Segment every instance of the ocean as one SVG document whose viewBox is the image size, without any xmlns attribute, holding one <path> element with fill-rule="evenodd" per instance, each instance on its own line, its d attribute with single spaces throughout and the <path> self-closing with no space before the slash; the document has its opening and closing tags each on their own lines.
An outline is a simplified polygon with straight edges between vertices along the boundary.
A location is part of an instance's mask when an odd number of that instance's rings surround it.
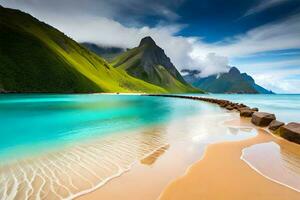
<svg viewBox="0 0 300 200">
<path fill-rule="evenodd" d="M 300 122 L 300 94 L 271 94 L 273 95 L 265 94 L 208 94 L 206 95 L 195 95 L 198 96 L 203 96 L 208 97 L 228 100 L 239 103 L 243 103 L 251 107 L 256 107 L 260 109 L 260 111 L 273 113 L 276 115 L 277 119 L 287 123 L 290 122 Z"/>
</svg>

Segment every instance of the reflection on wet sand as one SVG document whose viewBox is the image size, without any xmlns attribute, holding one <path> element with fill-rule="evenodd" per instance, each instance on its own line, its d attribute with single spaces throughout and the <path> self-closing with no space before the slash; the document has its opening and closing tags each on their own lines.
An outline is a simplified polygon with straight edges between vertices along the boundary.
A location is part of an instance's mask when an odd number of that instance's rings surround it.
<svg viewBox="0 0 300 200">
<path fill-rule="evenodd" d="M 277 140 L 275 139 L 270 142 L 258 144 L 249 147 L 243 150 L 242 158 L 253 168 L 263 175 L 272 180 L 292 188 L 300 192 L 300 146 L 283 140 Z"/>
<path fill-rule="evenodd" d="M 234 127 L 228 127 L 228 132 L 229 130 L 230 134 L 235 135 L 239 134 L 241 132 L 246 132 L 251 133 L 249 132 L 253 131 L 253 128 L 249 128 L 241 127 L 238 128 Z"/>
<path fill-rule="evenodd" d="M 145 158 L 140 161 L 142 164 L 146 165 L 150 165 L 154 164 L 156 160 L 166 152 L 166 150 L 171 146 L 168 144 L 164 146 L 163 146 L 160 148 L 156 150 L 151 154 Z"/>
<path fill-rule="evenodd" d="M 267 143 L 278 140 L 263 129 L 255 129 L 259 133 L 254 137 L 243 140 L 223 142 L 207 145 L 203 158 L 199 161 L 193 164 L 184 175 L 177 178 L 169 184 L 161 194 L 160 200 L 177 200 L 187 199 L 191 200 L 208 199 L 237 200 L 244 199 L 259 199 L 263 200 L 267 199 L 278 200 L 289 200 L 293 199 L 298 200 L 300 197 L 300 193 L 266 178 L 249 167 L 248 163 L 241 159 L 242 154 L 242 150 L 257 144 Z M 224 123 L 225 124 L 232 127 L 237 127 L 241 125 L 251 128 L 255 127 L 247 120 L 241 118 L 230 122 Z M 270 157 L 270 153 L 262 150 L 252 158 L 262 161 L 266 160 Z M 276 161 L 275 163 L 271 161 L 267 165 L 262 165 L 270 171 L 276 170 Z M 275 174 L 279 174 L 282 172 L 280 168 Z"/>
<path fill-rule="evenodd" d="M 299 178 L 299 183 L 300 181 L 300 148 L 295 148 L 291 149 L 289 145 L 288 147 L 285 145 L 281 145 L 280 148 L 280 152 L 281 158 L 285 167 L 291 171 L 297 174 Z M 300 186 L 299 189 L 300 191 Z"/>
</svg>

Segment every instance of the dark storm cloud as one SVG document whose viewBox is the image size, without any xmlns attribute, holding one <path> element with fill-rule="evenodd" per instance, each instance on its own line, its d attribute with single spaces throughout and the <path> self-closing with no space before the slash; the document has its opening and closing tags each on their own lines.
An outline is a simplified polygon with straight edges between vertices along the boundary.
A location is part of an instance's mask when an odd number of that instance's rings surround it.
<svg viewBox="0 0 300 200">
<path fill-rule="evenodd" d="M 182 4 L 184 0 L 170 0 L 166 1 L 160 0 L 154 0 L 150 1 L 144 0 L 107 0 L 103 1 L 95 0 L 83 0 L 79 1 L 69 0 L 13 0 L 5 1 L 7 0 L 1 0 L 0 3 L 5 6 L 16 8 L 32 13 L 41 12 L 56 15 L 60 15 L 66 17 L 69 15 L 86 15 L 106 17 L 109 18 L 124 22 L 140 22 L 138 21 L 146 22 L 153 17 L 159 20 L 166 20 L 170 21 L 175 20 L 179 18 L 175 11 L 178 6 Z"/>
</svg>

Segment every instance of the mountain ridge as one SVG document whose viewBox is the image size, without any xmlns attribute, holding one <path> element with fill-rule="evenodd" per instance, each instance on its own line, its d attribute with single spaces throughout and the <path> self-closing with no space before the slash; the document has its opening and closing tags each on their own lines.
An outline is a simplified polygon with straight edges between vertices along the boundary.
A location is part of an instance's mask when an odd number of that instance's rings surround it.
<svg viewBox="0 0 300 200">
<path fill-rule="evenodd" d="M 240 93 L 259 94 L 257 93 L 266 94 L 271 94 L 274 92 L 269 91 L 262 87 L 256 84 L 254 80 L 251 76 L 246 73 L 241 73 L 238 68 L 232 66 L 227 73 L 223 73 L 212 75 L 205 77 L 200 77 L 201 73 L 199 70 L 182 70 L 182 73 L 186 73 L 184 79 L 191 84 L 196 87 L 202 88 L 208 92 L 215 93 Z"/>
</svg>

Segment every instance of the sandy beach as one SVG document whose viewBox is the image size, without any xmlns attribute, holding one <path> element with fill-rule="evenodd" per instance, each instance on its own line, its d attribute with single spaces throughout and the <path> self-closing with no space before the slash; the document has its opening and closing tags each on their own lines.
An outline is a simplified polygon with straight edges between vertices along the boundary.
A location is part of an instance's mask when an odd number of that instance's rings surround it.
<svg viewBox="0 0 300 200">
<path fill-rule="evenodd" d="M 256 137 L 236 142 L 228 142 L 209 145 L 206 150 L 203 159 L 192 166 L 190 168 L 184 176 L 177 179 L 170 184 L 164 191 L 159 199 L 163 200 L 188 199 L 232 199 L 287 199 L 300 199 L 300 193 L 296 191 L 267 179 L 249 167 L 244 161 L 240 159 L 242 150 L 245 148 L 255 144 L 273 141 L 292 147 L 297 148 L 299 153 L 300 147 L 278 138 L 271 135 L 263 129 L 259 129 Z M 242 120 L 234 123 L 238 124 L 248 124 L 247 120 L 240 119 Z"/>
<path fill-rule="evenodd" d="M 269 133 L 262 129 L 258 129 L 257 136 L 247 139 L 239 141 L 222 142 L 208 145 L 202 157 L 190 159 L 190 161 L 194 160 L 194 164 L 188 166 L 186 161 L 179 162 L 185 154 L 181 154 L 182 146 L 166 146 L 156 152 L 136 165 L 128 172 L 117 178 L 112 180 L 99 189 L 78 198 L 79 199 L 150 199 L 161 199 L 165 200 L 182 199 L 281 199 L 300 199 L 300 193 L 287 187 L 274 182 L 261 175 L 254 170 L 245 162 L 241 158 L 242 150 L 252 145 L 272 141 L 287 147 L 291 150 L 296 152 L 300 152 L 300 147 L 284 140 L 273 136 Z M 255 128 L 248 119 L 241 118 L 225 123 L 229 126 L 246 127 L 251 127 Z"/>
</svg>

